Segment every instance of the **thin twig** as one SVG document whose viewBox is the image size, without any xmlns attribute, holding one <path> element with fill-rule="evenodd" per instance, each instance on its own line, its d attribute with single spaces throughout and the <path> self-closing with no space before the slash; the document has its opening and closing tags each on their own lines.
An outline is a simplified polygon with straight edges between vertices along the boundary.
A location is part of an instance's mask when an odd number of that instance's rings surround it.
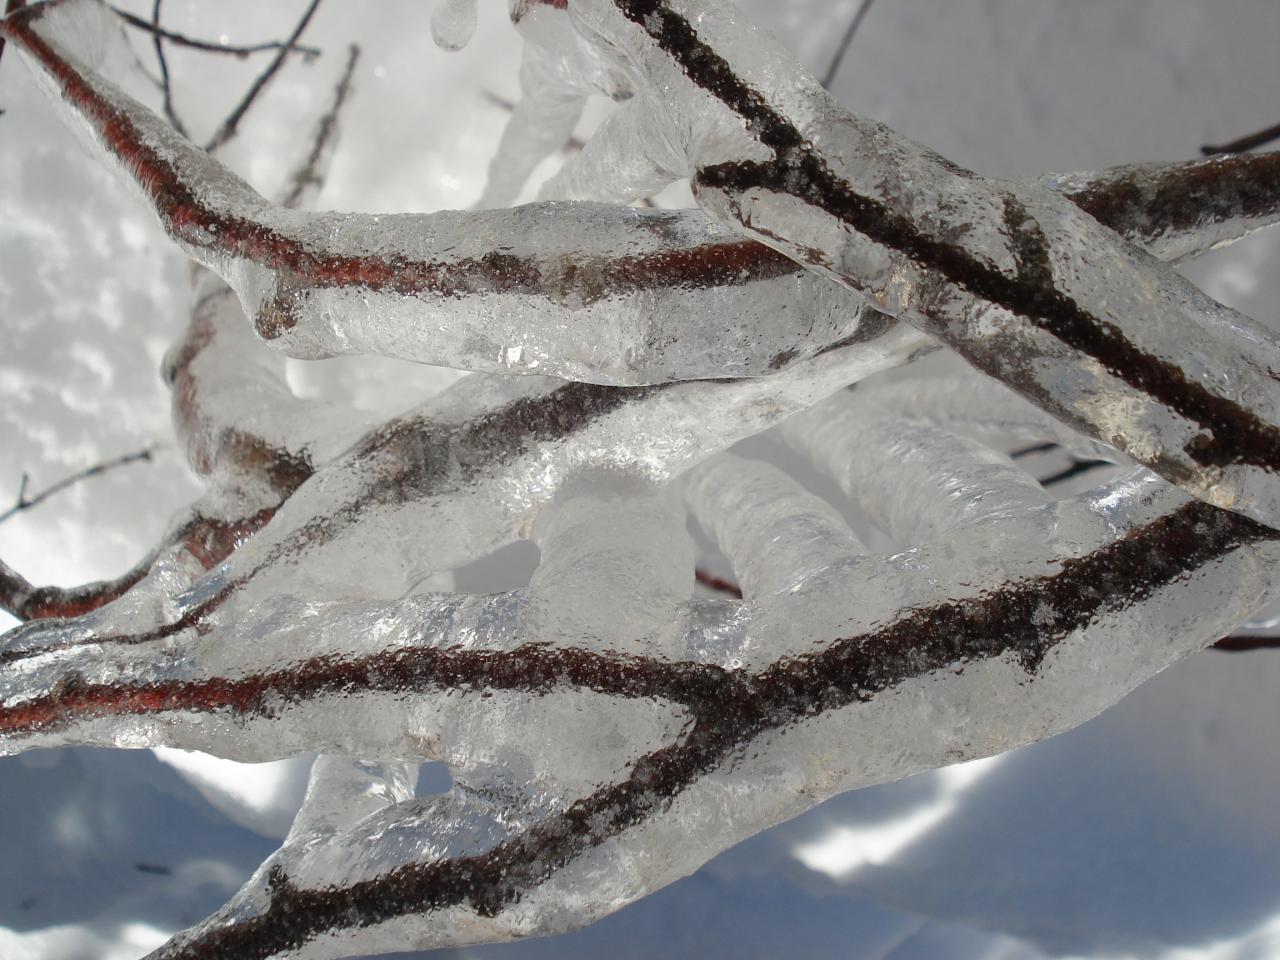
<svg viewBox="0 0 1280 960">
<path fill-rule="evenodd" d="M 177 132 L 186 137 L 190 136 L 173 107 L 171 82 L 163 45 L 164 36 L 159 26 L 162 0 L 154 0 L 152 16 L 153 42 L 159 70 L 164 114 Z"/>
<path fill-rule="evenodd" d="M 1016 459 L 1035 454 L 1049 452 L 1057 448 L 1059 444 L 1052 442 L 1045 442 L 1018 449 L 1009 454 L 1011 459 Z"/>
<path fill-rule="evenodd" d="M 742 599 L 743 595 L 740 587 L 732 581 L 717 576 L 698 567 L 695 571 L 695 578 L 697 582 L 713 590 L 730 595 L 738 599 Z"/>
<path fill-rule="evenodd" d="M 1084 474 L 1101 467 L 1114 466 L 1110 461 L 1093 459 L 1089 460 L 1073 459 L 1070 465 L 1058 472 L 1038 481 L 1042 487 L 1047 488 Z"/>
<path fill-rule="evenodd" d="M 324 174 L 321 169 L 327 150 L 331 145 L 338 131 L 338 116 L 351 91 L 352 78 L 361 53 L 359 45 L 351 44 L 348 49 L 348 60 L 334 92 L 333 102 L 320 120 L 307 158 L 291 177 L 290 186 L 282 202 L 285 207 L 292 208 L 297 207 L 308 189 L 313 188 L 317 191 L 323 186 Z"/>
<path fill-rule="evenodd" d="M 507 113 L 513 112 L 515 108 L 515 102 L 495 92 L 488 90 L 484 90 L 481 94 L 484 99 L 497 108 Z"/>
<path fill-rule="evenodd" d="M 1280 139 L 1280 123 L 1225 144 L 1216 146 L 1206 145 L 1200 148 L 1202 153 L 1207 156 L 1245 152 L 1266 145 L 1271 142 Z"/>
<path fill-rule="evenodd" d="M 224 145 L 236 135 L 239 123 L 261 93 L 283 64 L 291 48 L 293 48 L 310 21 L 319 5 L 320 0 L 312 0 L 283 47 L 277 51 L 276 55 L 250 87 L 240 102 L 205 146 L 206 152 L 212 152 Z"/>
<path fill-rule="evenodd" d="M 208 52 L 234 55 L 242 59 L 251 54 L 282 49 L 312 58 L 322 53 L 319 48 L 296 44 L 290 45 L 280 41 L 271 41 L 246 45 L 226 44 L 196 39 L 177 32 L 162 28 L 156 23 L 150 22 L 129 12 L 116 7 L 110 8 L 131 27 L 159 36 L 177 45 Z"/>
<path fill-rule="evenodd" d="M 1263 649 L 1280 649 L 1280 636 L 1263 634 L 1245 634 L 1228 635 L 1215 643 L 1211 648 L 1217 651 L 1231 653 L 1248 652 Z"/>
<path fill-rule="evenodd" d="M 828 90 L 836 77 L 845 55 L 862 23 L 873 4 L 875 0 L 862 0 L 838 46 L 821 81 L 823 87 Z"/>
<path fill-rule="evenodd" d="M 44 490 L 31 497 L 27 497 L 28 478 L 27 474 L 23 474 L 17 501 L 12 507 L 0 514 L 0 524 L 18 513 L 31 509 L 55 494 L 81 481 L 107 472 L 121 466 L 140 461 L 150 462 L 156 446 L 149 447 L 109 460 L 101 462 L 53 484 Z"/>
</svg>

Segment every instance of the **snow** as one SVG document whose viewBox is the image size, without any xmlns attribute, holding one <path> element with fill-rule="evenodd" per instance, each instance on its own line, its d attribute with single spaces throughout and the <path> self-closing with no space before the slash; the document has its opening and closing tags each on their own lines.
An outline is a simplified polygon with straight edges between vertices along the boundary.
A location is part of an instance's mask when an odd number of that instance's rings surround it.
<svg viewBox="0 0 1280 960">
<path fill-rule="evenodd" d="M 463 957 L 724 956 L 1031 958 L 1050 955 L 1241 959 L 1280 953 L 1280 829 L 1270 807 L 1279 790 L 1280 653 L 1201 654 L 1164 672 L 1100 718 L 1070 733 L 974 768 L 954 768 L 843 796 L 714 860 L 695 875 L 583 931 L 555 938 L 455 951 Z M 1047 0 L 882 0 L 871 10 L 834 90 L 841 100 L 985 174 L 1015 176 L 1193 155 L 1196 146 L 1275 123 L 1280 10 L 1271 0 L 1090 0 L 1069 4 Z M 14 56 L 0 63 L 0 211 L 0 317 L 7 335 L 0 357 L 0 483 L 14 490 L 24 469 L 38 487 L 95 461 L 169 436 L 166 395 L 155 370 L 183 312 L 181 265 L 141 209 L 47 114 Z M 0 760 L 0 956 L 133 957 L 217 907 L 271 850 L 298 798 L 299 765 L 246 767 L 196 758 L 73 749 Z M 429 210 L 473 203 L 505 117 L 478 96 L 484 86 L 513 97 L 519 50 L 498 3 L 483 7 L 476 40 L 451 58 L 432 47 L 428 17 L 412 2 L 323 6 L 307 39 L 335 52 L 352 36 L 368 48 L 324 205 L 353 210 Z M 174 453 L 79 486 L 51 505 L 0 525 L 0 555 L 36 582 L 75 582 L 119 572 L 143 552 L 196 489 Z M 334 76 L 333 53 L 314 65 L 289 68 L 254 114 L 229 157 L 256 187 L 272 190 L 321 76 Z M 453 374 L 396 362 L 327 361 L 337 373 L 292 369 L 311 390 L 389 413 L 443 385 Z M 1263 320 L 1275 319 L 1277 237 L 1263 234 L 1189 265 L 1186 272 L 1212 294 Z M 820 68 L 856 3 L 750 1 L 742 5 L 774 27 L 805 64 Z M 294 10 L 248 2 L 211 8 L 171 1 L 165 10 L 172 27 L 215 37 L 233 23 L 237 39 L 287 33 Z M 171 53 L 183 108 L 195 116 L 220 116 L 246 72 L 238 60 Z"/>
</svg>

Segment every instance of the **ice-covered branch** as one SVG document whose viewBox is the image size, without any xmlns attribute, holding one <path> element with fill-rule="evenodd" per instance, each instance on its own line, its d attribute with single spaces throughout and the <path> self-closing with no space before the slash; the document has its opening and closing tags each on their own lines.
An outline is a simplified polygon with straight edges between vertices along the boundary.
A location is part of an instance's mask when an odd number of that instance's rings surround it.
<svg viewBox="0 0 1280 960">
<path fill-rule="evenodd" d="M 903 362 L 927 347 L 912 330 L 891 324 L 876 337 L 846 344 L 772 378 L 680 383 L 644 388 L 608 388 L 525 377 L 465 379 L 419 409 L 374 430 L 302 485 L 271 518 L 271 522 L 157 618 L 139 620 L 134 612 L 77 627 L 75 643 L 132 645 L 163 640 L 186 631 L 200 632 L 250 615 L 256 604 L 277 595 L 316 592 L 335 597 L 397 597 L 432 574 L 464 564 L 530 531 L 539 512 L 579 472 L 627 466 L 662 482 L 726 447 L 816 403 L 845 384 Z M 6 638 L 8 660 L 73 643 L 58 624 Z"/>
<path fill-rule="evenodd" d="M 658 129 L 627 133 L 626 143 L 656 142 L 661 164 L 672 149 L 680 153 L 703 210 L 859 292 L 875 306 L 937 336 L 977 367 L 1000 379 L 1069 424 L 1117 446 L 1206 501 L 1274 523 L 1280 522 L 1280 391 L 1269 371 L 1280 368 L 1280 348 L 1265 328 L 1209 299 L 1181 277 L 1136 251 L 1060 195 L 1034 185 L 987 182 L 876 123 L 851 115 L 725 0 L 575 0 L 571 9 L 577 29 L 616 55 L 650 103 L 629 106 L 643 118 L 662 117 Z M 561 183 L 608 183 L 608 167 L 592 163 L 609 151 L 587 148 L 561 171 Z"/>
<path fill-rule="evenodd" d="M 217 638 L 208 638 L 206 657 L 135 667 L 142 682 L 77 675 L 39 698 L 8 702 L 0 719 L 10 737 L 77 723 L 70 737 L 105 742 L 144 735 L 181 743 L 233 742 L 255 757 L 317 744 L 344 748 L 417 744 L 430 756 L 476 757 L 496 735 L 509 762 L 527 762 L 534 781 L 551 776 L 571 803 L 527 815 L 512 835 L 463 829 L 480 813 L 462 786 L 440 801 L 394 803 L 375 821 L 349 827 L 341 856 L 318 853 L 277 871 L 258 896 L 176 942 L 160 956 L 273 956 L 305 945 L 311 957 L 342 956 L 357 929 L 361 950 L 427 947 L 565 928 L 656 888 L 725 846 L 834 792 L 1008 747 L 1081 721 L 1182 651 L 1203 645 L 1254 603 L 1269 581 L 1277 554 L 1269 530 L 1187 499 L 1156 480 L 1131 477 L 1094 496 L 1065 502 L 1036 526 L 1048 536 L 1011 543 L 999 525 L 980 525 L 966 539 L 889 558 L 848 558 L 743 617 L 727 602 L 715 618 L 703 613 L 685 645 L 699 654 L 687 663 L 549 643 L 529 647 L 513 629 L 521 603 L 427 599 L 398 606 L 279 610 L 277 642 L 310 655 L 285 669 L 255 673 L 252 660 L 217 678 L 172 677 L 204 659 L 217 671 Z M 595 849 L 613 864 L 632 863 L 635 872 L 611 885 L 581 885 L 596 869 Z M 565 696 L 581 704 L 599 696 L 608 713 L 590 712 L 590 729 L 566 729 Z M 549 909 L 572 889 L 590 903 L 568 913 Z M 900 719 L 926 706 L 937 722 L 923 726 Z M 574 750 L 546 754 L 548 729 Z M 999 723 L 976 707 L 1000 697 Z M 625 731 L 626 751 L 603 749 L 609 737 Z M 752 803 L 726 803 L 749 780 Z M 434 623 L 451 632 L 425 644 Z M 405 843 L 384 844 L 388 831 L 404 835 Z M 870 735 L 884 750 L 862 750 Z M 848 771 L 833 782 L 833 764 Z"/>
<path fill-rule="evenodd" d="M 1063 504 L 1048 529 L 1053 543 L 1023 542 L 1005 567 L 985 535 L 887 560 L 864 560 L 807 580 L 807 589 L 764 605 L 721 636 L 735 652 L 737 668 L 712 665 L 721 648 L 701 638 L 703 659 L 686 665 L 631 661 L 625 682 L 604 659 L 594 659 L 582 680 L 622 710 L 632 697 L 671 697 L 691 719 L 674 741 L 635 757 L 619 777 L 591 787 L 563 806 L 499 813 L 486 793 L 459 786 L 442 798 L 393 804 L 352 830 L 331 850 L 280 871 L 224 913 L 167 946 L 157 957 L 269 957 L 300 950 L 310 957 L 337 957 L 347 951 L 421 948 L 560 931 L 629 901 L 687 872 L 718 850 L 837 791 L 989 752 L 1052 733 L 1086 718 L 1186 647 L 1202 646 L 1231 615 L 1222 605 L 1255 603 L 1276 556 L 1267 531 L 1255 523 L 1192 501 L 1150 478 L 1127 480 L 1095 497 Z M 497 678 L 480 685 L 508 718 L 503 734 L 525 727 L 511 711 L 538 711 L 560 683 L 576 684 L 567 671 L 550 688 L 530 687 L 531 697 L 511 696 Z M 544 654 L 567 664 L 590 653 L 553 648 Z M 936 580 L 942 570 L 964 570 L 965 587 Z M 494 724 L 465 729 L 472 752 Z M 529 665 L 533 650 L 512 652 L 510 666 Z M 815 609 L 809 590 L 822 594 L 821 615 L 796 616 Z M 905 613 L 891 613 L 906 596 L 912 600 Z M 608 864 L 609 883 L 599 883 L 601 865 Z M 904 722 L 923 711 L 930 723 Z M 540 738 L 536 720 L 527 736 Z"/>
<path fill-rule="evenodd" d="M 86 13 L 81 3 L 4 27 L 63 91 L 65 103 L 89 122 L 101 144 L 131 175 L 169 232 L 188 254 L 217 270 L 236 289 L 261 335 L 292 356 L 309 357 L 368 352 L 476 370 L 540 373 L 589 382 L 630 384 L 767 374 L 856 333 L 866 307 L 854 294 L 798 270 L 786 257 L 713 224 L 695 211 L 642 211 L 587 204 L 538 204 L 513 210 L 386 216 L 297 213 L 273 205 L 59 47 L 57 16 Z M 1069 179 L 1063 187 L 1087 197 L 1091 209 L 1116 229 L 1180 256 L 1229 240 L 1276 218 L 1276 168 L 1264 158 L 1235 158 L 1231 167 L 1219 161 Z M 1195 178 L 1204 195 L 1194 217 L 1168 202 L 1160 183 L 1173 190 Z M 643 143 L 622 152 L 599 134 L 590 150 L 643 162 Z"/>
</svg>

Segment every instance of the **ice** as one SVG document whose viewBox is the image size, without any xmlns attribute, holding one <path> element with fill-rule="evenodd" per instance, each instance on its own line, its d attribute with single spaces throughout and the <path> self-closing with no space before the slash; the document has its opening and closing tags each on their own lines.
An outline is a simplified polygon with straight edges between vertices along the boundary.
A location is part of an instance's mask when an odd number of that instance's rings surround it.
<svg viewBox="0 0 1280 960">
<path fill-rule="evenodd" d="M 850 114 L 725 0 L 673 3 L 658 10 L 600 0 L 582 0 L 574 7 L 580 27 L 623 60 L 640 95 L 662 97 L 661 122 L 638 134 L 628 124 L 602 131 L 621 144 L 654 143 L 682 154 L 700 206 L 721 224 L 741 230 L 865 296 L 876 307 L 943 339 L 973 365 L 1008 384 L 1071 426 L 1120 448 L 1198 497 L 1267 522 L 1280 508 L 1280 466 L 1272 455 L 1280 436 L 1280 391 L 1265 370 L 1278 368 L 1280 346 L 1266 328 L 1210 300 L 1172 270 L 1161 267 L 1044 185 L 988 183 L 876 122 Z M 560 179 L 580 178 L 585 193 L 609 180 L 595 157 L 584 152 Z M 1244 203 L 1228 198 L 1219 213 L 1225 223 L 1240 216 Z M 625 153 L 621 176 L 635 168 L 636 159 Z"/>
<path fill-rule="evenodd" d="M 691 511 L 730 559 L 746 599 L 799 590 L 809 577 L 866 552 L 838 512 L 828 503 L 803 489 L 796 481 L 774 466 L 725 454 L 692 471 L 687 488 Z"/>
<path fill-rule="evenodd" d="M 1038 483 L 1006 456 L 949 431 L 892 417 L 870 419 L 856 405 L 823 409 L 821 418 L 803 417 L 784 426 L 785 434 L 805 450 L 883 530 L 903 544 L 934 541 L 973 524 L 1017 516 L 1024 528 L 1032 525 L 1026 520 L 1050 500 Z"/>
<path fill-rule="evenodd" d="M 927 442 L 893 472 L 842 470 L 849 496 L 897 510 L 893 533 L 927 543 L 890 557 L 867 555 L 830 510 L 769 468 L 728 458 L 697 470 L 690 491 L 696 510 L 733 558 L 750 601 L 689 602 L 692 562 L 680 512 L 662 486 L 612 470 L 578 473 L 531 527 L 544 559 L 529 588 L 491 597 L 424 596 L 391 602 L 261 596 L 235 618 L 212 611 L 201 633 L 182 638 L 183 657 L 142 637 L 102 658 L 108 639 L 18 660 L 3 699 L 7 750 L 57 742 L 162 743 L 258 760 L 309 750 L 411 760 L 446 759 L 459 784 L 443 798 L 415 800 L 404 793 L 408 773 L 335 759 L 317 767 L 313 794 L 287 844 L 225 911 L 173 944 L 174 956 L 262 928 L 256 917 L 289 915 L 273 936 L 305 940 L 307 957 L 341 956 L 355 941 L 321 908 L 328 889 L 366 883 L 376 920 L 360 920 L 359 950 L 436 946 L 561 929 L 662 885 L 731 843 L 834 792 L 1015 745 L 1079 722 L 1172 658 L 1218 635 L 1256 606 L 1272 577 L 1277 550 L 1259 526 L 1190 500 L 1143 469 L 1086 496 L 1053 504 L 993 453 L 940 456 Z M 868 455 L 899 429 L 874 396 L 887 385 L 843 397 L 848 444 Z M 505 863 L 506 882 L 451 900 L 450 864 L 464 852 L 481 863 Z M 939 615 L 951 618 L 904 662 L 896 658 L 893 636 Z M 703 770 L 699 758 L 723 737 L 753 744 L 749 758 Z M 436 911 L 401 914 L 399 885 L 435 884 Z M 643 776 L 659 791 L 671 789 L 662 770 L 677 771 L 670 805 L 610 785 Z M 845 466 L 844 439 L 812 437 L 812 450 Z M 737 697 L 766 697 L 766 714 L 720 712 Z M 577 841 L 575 802 L 596 810 L 585 840 Z M 66 626 L 36 622 L 12 639 L 36 632 L 65 636 Z M 686 732 L 691 722 L 719 731 L 707 744 Z M 982 720 L 993 695 L 1003 703 L 997 724 Z M 1015 617 L 1029 616 L 1006 633 L 989 618 Z M 975 463 L 956 475 L 979 480 L 952 481 L 945 465 Z M 924 727 L 904 719 L 923 709 L 934 719 Z M 752 546 L 763 536 L 777 545 L 765 554 Z"/>
<path fill-rule="evenodd" d="M 538 374 L 613 385 L 635 385 L 685 379 L 765 375 L 857 333 L 867 308 L 856 294 L 811 274 L 769 250 L 693 211 L 627 211 L 595 204 L 544 203 L 511 209 L 419 215 L 315 214 L 275 206 L 104 79 L 77 67 L 72 59 L 67 65 L 84 88 L 82 97 L 59 102 L 83 115 L 99 137 L 115 134 L 102 120 L 117 111 L 130 119 L 135 140 L 106 143 L 109 156 L 123 164 L 182 250 L 215 270 L 235 289 L 260 336 L 288 355 L 305 358 L 371 353 L 480 371 Z M 1184 236 L 1177 249 L 1222 242 L 1221 220 L 1210 217 L 1171 226 L 1162 236 Z M 1229 342 L 1257 334 L 1246 319 L 1206 307 Z M 1112 209 L 1118 228 L 1141 233 L 1152 221 L 1144 207 Z M 633 197 L 628 175 L 604 169 L 587 177 Z M 569 59 L 581 92 L 604 84 L 591 66 Z M 510 149 L 515 160 L 535 149 L 520 132 L 524 114 L 516 112 Z M 634 126 L 625 118 L 604 129 L 580 157 L 594 157 L 613 131 Z M 618 118 L 657 115 L 639 99 L 624 104 Z M 622 153 L 629 167 L 647 162 L 637 140 Z M 42 72 L 59 66 L 56 52 L 36 62 Z M 546 99 L 533 98 L 531 119 L 546 113 Z M 1096 176 L 1094 187 L 1128 177 L 1124 169 L 1116 177 Z M 173 197 L 190 191 L 192 199 L 176 206 Z"/>
<path fill-rule="evenodd" d="M 318 752 L 304 806 L 284 843 L 222 911 L 161 947 L 155 957 L 323 956 L 461 945 L 570 930 L 686 875 L 730 846 L 837 793 L 1027 744 L 1080 724 L 1166 665 L 1227 633 L 1272 595 L 1280 549 L 1270 519 L 1277 495 L 1264 447 L 1276 413 L 1272 338 L 1161 265 L 1271 223 L 1275 207 L 1244 196 L 1262 161 L 1213 161 L 1000 183 L 985 181 L 843 109 L 726 2 L 516 2 L 511 13 L 526 42 L 521 93 L 478 211 L 399 214 L 315 213 L 268 200 L 85 64 L 71 12 L 99 10 L 85 1 L 32 9 L 4 21 L 6 36 L 129 180 L 195 266 L 190 320 L 164 362 L 178 440 L 206 491 L 129 578 L 54 596 L 0 566 L 1 601 L 29 621 L 0 639 L 0 753 L 63 745 L 177 747 L 250 762 Z M 381 423 L 290 390 L 283 360 L 364 352 L 470 369 L 452 387 Z M 1009 456 L 1013 444 L 1048 443 L 1125 468 L 1122 476 L 1075 496 L 1057 496 Z M 452 571 L 522 539 L 538 549 L 528 584 L 483 595 L 454 589 Z M 613 97 L 619 105 L 529 206 L 510 208 L 536 166 L 566 144 L 588 95 Z M 729 448 L 770 429 L 839 492 L 825 500 L 788 473 Z M 690 515 L 730 563 L 743 598 L 696 598 Z M 980 370 L 931 380 L 874 380 L 946 344 Z M 432 23 L 441 46 L 461 47 L 475 24 L 475 2 L 446 2 Z M 699 210 L 627 208 L 691 174 Z M 1202 209 L 1183 217 L 1160 193 L 1189 178 L 1209 184 Z M 454 782 L 444 794 L 415 797 L 416 765 L 444 762 Z M 879 527 L 860 541 L 847 511 Z"/>
<path fill-rule="evenodd" d="M 431 24 L 432 37 L 437 47 L 447 51 L 459 51 L 468 44 L 474 34 L 478 21 L 477 0 L 443 0 L 432 15 Z"/>
</svg>

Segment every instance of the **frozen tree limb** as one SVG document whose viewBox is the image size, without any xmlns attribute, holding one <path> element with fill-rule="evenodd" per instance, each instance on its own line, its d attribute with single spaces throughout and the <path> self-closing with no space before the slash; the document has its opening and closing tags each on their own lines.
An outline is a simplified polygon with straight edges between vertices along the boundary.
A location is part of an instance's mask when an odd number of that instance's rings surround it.
<svg viewBox="0 0 1280 960">
<path fill-rule="evenodd" d="M 1081 721 L 1180 651 L 1210 642 L 1267 587 L 1276 557 L 1271 532 L 1253 522 L 1189 500 L 1148 476 L 1132 476 L 1077 501 L 1021 507 L 1044 535 L 1009 544 L 1003 524 L 980 521 L 966 538 L 892 558 L 842 558 L 771 602 L 704 604 L 675 661 L 555 642 L 532 646 L 507 627 L 537 595 L 450 600 L 429 597 L 388 607 L 350 603 L 290 610 L 286 600 L 266 619 L 301 659 L 280 670 L 278 659 L 233 635 L 258 628 L 242 621 L 195 641 L 205 653 L 177 659 L 146 646 L 133 648 L 104 674 L 84 647 L 30 664 L 20 698 L 6 697 L 0 718 L 7 748 L 45 742 L 117 742 L 121 736 L 242 750 L 257 759 L 313 747 L 375 753 L 431 743 L 427 756 L 474 755 L 489 735 L 504 738 L 503 750 L 534 764 L 529 774 L 581 792 L 570 806 L 534 814 L 515 830 L 434 858 L 416 843 L 398 860 L 390 847 L 352 841 L 373 857 L 352 871 L 325 857 L 276 874 L 262 898 L 179 939 L 160 957 L 271 956 L 306 944 L 308 956 L 340 956 L 355 929 L 364 950 L 433 946 L 562 928 L 545 909 L 593 870 L 598 847 L 612 861 L 638 864 L 621 902 L 663 883 L 720 848 L 833 792 L 1014 745 Z M 537 749 L 548 723 L 566 736 L 559 696 L 605 697 L 634 750 L 612 761 L 617 779 L 598 787 L 600 771 L 580 768 L 587 755 L 606 763 L 611 751 L 592 747 L 563 766 Z M 458 789 L 424 826 L 434 833 L 459 829 L 480 813 Z M 923 731 L 898 719 L 919 697 L 945 722 Z M 998 726 L 972 711 L 995 686 L 1005 692 Z M 387 824 L 365 831 L 371 839 L 405 816 L 405 830 L 422 821 L 413 805 L 387 808 Z M 746 777 L 755 784 L 751 804 L 725 806 L 719 798 Z M 671 746 L 642 746 L 682 715 L 692 719 Z M 955 501 L 926 487 L 870 495 Z M 592 894 L 593 910 L 620 905 L 615 887 Z M 573 731 L 572 742 L 587 745 L 608 734 L 597 728 Z M 869 756 L 860 747 L 871 729 L 888 747 Z M 943 568 L 963 570 L 963 587 L 938 576 Z M 674 828 L 686 839 L 671 846 L 654 838 Z M 498 726 L 486 719 L 499 707 L 514 714 Z M 795 757 L 816 756 L 797 780 Z M 849 773 L 832 782 L 831 764 L 848 764 Z M 215 650 L 240 650 L 232 668 Z M 193 721 L 205 712 L 224 719 L 217 725 Z M 817 617 L 808 590 L 824 597 Z M 714 823 L 694 811 L 719 810 Z M 907 613 L 890 613 L 909 596 Z M 855 751 L 834 759 L 841 743 Z"/>
<path fill-rule="evenodd" d="M 621 201 L 687 171 L 712 214 L 562 202 L 504 211 L 387 218 L 307 214 L 268 201 L 75 59 L 57 20 L 97 8 L 61 2 L 6 20 L 2 28 L 127 172 L 178 244 L 227 279 L 199 270 L 191 323 L 166 364 L 180 440 L 230 530 L 248 514 L 257 532 L 199 555 L 183 538 L 131 591 L 83 616 L 26 623 L 0 639 L 0 752 L 66 744 L 183 746 L 248 760 L 322 751 L 303 810 L 284 845 L 221 912 L 162 947 L 157 958 L 319 957 L 461 944 L 554 932 L 589 922 L 693 870 L 716 852 L 837 792 L 1032 742 L 1084 721 L 1163 666 L 1231 631 L 1273 590 L 1280 535 L 1257 519 L 1198 500 L 1140 467 L 1083 495 L 1060 499 L 1005 451 L 1051 441 L 1082 457 L 1124 459 L 1069 427 L 1083 424 L 1212 500 L 1230 500 L 1239 475 L 1193 477 L 1154 446 L 1191 414 L 1140 377 L 1155 399 L 1134 413 L 1117 376 L 1076 346 L 1046 347 L 1036 321 L 1076 303 L 1084 320 L 1110 323 L 1096 289 L 1112 259 L 1124 282 L 1119 338 L 1179 372 L 1192 360 L 1166 346 L 1172 329 L 1205 357 L 1197 384 L 1210 393 L 1229 375 L 1255 384 L 1270 346 L 1246 321 L 1212 305 L 1121 235 L 1170 260 L 1231 239 L 1276 218 L 1275 159 L 1241 158 L 1004 184 L 986 183 L 845 112 L 718 2 L 520 0 L 513 15 L 532 42 L 573 50 L 554 90 L 634 94 L 547 189 Z M 504 372 L 470 378 L 374 429 L 289 392 L 279 356 L 250 330 L 306 357 L 355 348 Z M 734 442 L 774 426 L 897 543 L 893 555 L 869 553 L 828 504 L 776 469 L 723 454 Z M 432 592 L 433 578 L 518 537 L 536 542 L 541 559 L 527 587 L 486 595 Z M 884 386 L 860 381 L 950 342 L 979 366 L 991 343 L 1018 346 L 994 372 L 1038 406 L 979 374 Z M 696 601 L 687 509 L 723 550 L 745 597 Z M 412 796 L 412 765 L 426 758 L 447 763 L 455 785 L 435 798 Z M 439 32 L 451 47 L 464 39 L 475 5 L 452 0 Z M 32 587 L 0 564 L 0 594 L 25 607 Z M 1221 450 L 1255 450 L 1260 433 L 1209 431 Z M 545 141 L 513 134 L 509 159 L 537 153 L 564 131 Z M 1099 406 L 1066 416 L 1073 382 Z M 528 117 L 557 108 L 533 95 Z"/>
<path fill-rule="evenodd" d="M 224 275 L 240 296 L 261 335 L 292 356 L 306 357 L 368 352 L 477 370 L 540 373 L 593 382 L 626 384 L 767 374 L 856 333 L 864 308 L 857 296 L 797 270 L 789 260 L 686 211 L 622 212 L 613 207 L 553 204 L 498 211 L 387 217 L 293 213 L 273 206 L 149 113 L 39 37 L 38 20 L 7 25 L 33 44 L 33 59 L 62 85 L 70 104 L 97 128 L 107 150 L 131 171 L 171 236 L 192 256 Z M 1178 256 L 1224 242 L 1274 220 L 1280 205 L 1278 165 L 1257 157 L 1226 168 L 1214 161 L 1136 172 L 1131 169 L 1072 180 L 1114 228 L 1174 244 Z M 1203 184 L 1207 214 L 1190 219 L 1158 189 L 1159 183 L 1185 183 L 1193 176 Z M 737 317 L 732 325 L 697 323 L 699 316 Z M 500 252 L 484 238 L 511 237 Z M 1243 214 L 1231 201 L 1248 193 Z"/>
<path fill-rule="evenodd" d="M 577 28 L 620 57 L 638 86 L 672 103 L 651 140 L 682 151 L 703 210 L 862 294 L 871 304 L 938 337 L 977 367 L 1008 384 L 1073 427 L 1119 447 L 1198 497 L 1269 522 L 1280 522 L 1280 391 L 1269 371 L 1280 369 L 1280 349 L 1267 329 L 1210 300 L 1180 276 L 1128 246 L 1058 194 L 1028 185 L 988 183 L 875 123 L 850 115 L 724 0 L 580 0 L 571 7 Z M 567 163 L 562 182 L 589 156 L 586 151 Z"/>
<path fill-rule="evenodd" d="M 173 522 L 158 546 L 131 569 L 114 579 L 73 587 L 34 587 L 14 571 L 0 563 L 0 605 L 21 620 L 79 616 L 120 598 L 150 574 L 157 563 L 188 555 L 205 571 L 222 562 L 239 544 L 267 524 L 281 502 L 312 474 L 315 457 L 329 458 L 362 432 L 364 418 L 333 406 L 299 401 L 286 384 L 283 359 L 255 339 L 230 289 L 207 270 L 192 269 L 192 316 L 186 331 L 168 354 L 162 373 L 172 390 L 174 423 L 192 469 L 215 490 Z M 339 115 L 349 93 L 358 51 L 353 45 L 330 107 L 320 119 L 308 152 L 290 178 L 284 202 L 290 208 L 310 201 L 320 189 L 337 136 Z M 102 471 L 102 464 L 66 482 Z"/>
</svg>

